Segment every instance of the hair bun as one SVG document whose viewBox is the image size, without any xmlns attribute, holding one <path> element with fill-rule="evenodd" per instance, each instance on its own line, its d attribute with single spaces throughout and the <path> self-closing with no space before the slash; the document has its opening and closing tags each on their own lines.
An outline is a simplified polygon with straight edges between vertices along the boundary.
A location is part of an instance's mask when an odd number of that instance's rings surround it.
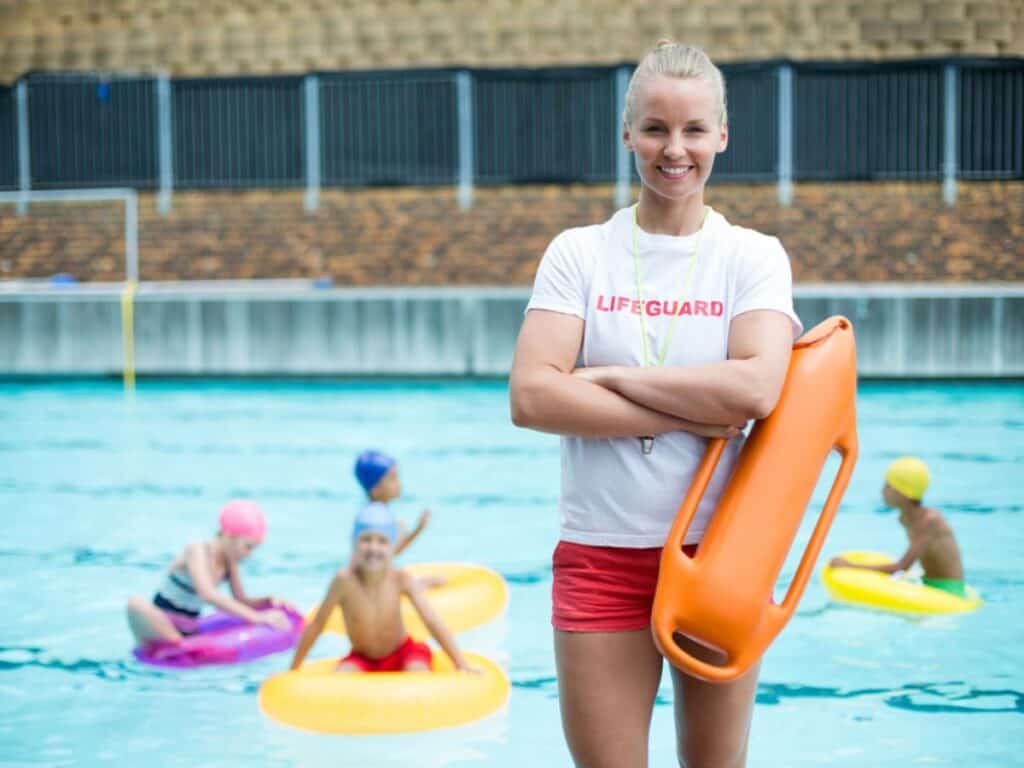
<svg viewBox="0 0 1024 768">
<path fill-rule="evenodd" d="M 662 38 L 657 41 L 655 48 L 658 49 L 674 45 L 673 41 L 666 38 Z"/>
</svg>

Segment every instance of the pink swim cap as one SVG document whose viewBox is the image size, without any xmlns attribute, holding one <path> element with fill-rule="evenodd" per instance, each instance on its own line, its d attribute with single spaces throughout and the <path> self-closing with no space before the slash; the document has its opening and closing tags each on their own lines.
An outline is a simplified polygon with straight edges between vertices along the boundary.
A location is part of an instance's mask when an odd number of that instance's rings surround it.
<svg viewBox="0 0 1024 768">
<path fill-rule="evenodd" d="M 221 510 L 219 514 L 220 529 L 223 534 L 230 536 L 245 537 L 260 543 L 264 538 L 266 533 L 266 524 L 263 512 L 256 503 L 248 500 L 235 499 L 228 502 Z"/>
</svg>

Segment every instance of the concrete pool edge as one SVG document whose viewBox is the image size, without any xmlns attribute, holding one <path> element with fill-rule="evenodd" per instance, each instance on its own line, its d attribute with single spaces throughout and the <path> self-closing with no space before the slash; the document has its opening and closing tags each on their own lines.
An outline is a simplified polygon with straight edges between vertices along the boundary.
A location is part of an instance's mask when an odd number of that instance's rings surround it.
<svg viewBox="0 0 1024 768">
<path fill-rule="evenodd" d="M 314 378 L 501 378 L 509 372 L 515 339 L 531 289 L 505 286 L 442 287 L 416 286 L 355 288 L 328 286 L 305 280 L 140 283 L 133 299 L 136 373 L 141 377 Z M 795 285 L 795 305 L 807 328 L 828 315 L 843 314 L 853 321 L 858 337 L 858 373 L 864 379 L 979 379 L 1024 377 L 1024 283 L 839 283 Z M 121 283 L 57 285 L 42 281 L 0 282 L 0 377 L 119 377 L 123 366 Z"/>
</svg>

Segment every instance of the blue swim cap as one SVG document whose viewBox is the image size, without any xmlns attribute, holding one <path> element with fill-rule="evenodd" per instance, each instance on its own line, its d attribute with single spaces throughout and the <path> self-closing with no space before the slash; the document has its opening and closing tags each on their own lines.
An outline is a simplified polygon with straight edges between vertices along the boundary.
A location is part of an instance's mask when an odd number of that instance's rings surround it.
<svg viewBox="0 0 1024 768">
<path fill-rule="evenodd" d="M 357 457 L 354 469 L 356 478 L 365 491 L 369 494 L 382 478 L 396 463 L 393 458 L 375 450 L 366 450 Z"/>
<path fill-rule="evenodd" d="M 387 536 L 391 543 L 395 544 L 397 537 L 397 522 L 393 513 L 386 503 L 372 502 L 360 510 L 356 515 L 353 526 L 352 539 L 354 544 L 362 533 L 368 531 L 382 533 Z"/>
</svg>

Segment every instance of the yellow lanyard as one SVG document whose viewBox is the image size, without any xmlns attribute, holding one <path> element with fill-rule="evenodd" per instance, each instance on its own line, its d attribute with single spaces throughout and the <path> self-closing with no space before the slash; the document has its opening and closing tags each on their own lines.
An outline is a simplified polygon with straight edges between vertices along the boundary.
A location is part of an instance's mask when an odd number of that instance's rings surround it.
<svg viewBox="0 0 1024 768">
<path fill-rule="evenodd" d="M 640 305 L 640 320 L 641 326 L 644 367 L 651 367 L 648 353 L 647 336 L 639 261 L 638 234 L 638 204 L 633 210 L 633 260 L 635 269 L 637 297 Z M 700 245 L 709 208 L 705 205 L 686 280 L 682 301 L 689 295 L 693 276 L 699 256 Z M 663 367 L 679 312 L 675 312 L 669 320 L 668 332 L 657 361 L 657 367 Z M 659 352 L 656 347 L 655 353 Z"/>
</svg>

